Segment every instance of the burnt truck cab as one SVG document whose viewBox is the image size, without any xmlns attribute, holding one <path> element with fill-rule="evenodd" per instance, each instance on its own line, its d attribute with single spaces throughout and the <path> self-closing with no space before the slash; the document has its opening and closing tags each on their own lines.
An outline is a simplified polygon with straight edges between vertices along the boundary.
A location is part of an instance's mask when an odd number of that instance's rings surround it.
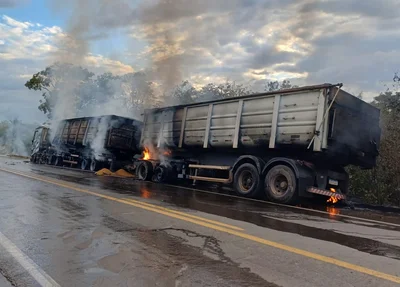
<svg viewBox="0 0 400 287">
<path fill-rule="evenodd" d="M 51 146 L 50 141 L 50 130 L 49 126 L 45 125 L 42 125 L 36 128 L 32 139 L 31 152 L 30 161 L 36 163 L 42 160 L 42 156 L 44 151 L 45 151 Z"/>
<path fill-rule="evenodd" d="M 272 201 L 283 203 L 293 203 L 299 197 L 325 196 L 335 201 L 346 198 L 349 178 L 345 170 L 345 166 L 352 165 L 367 169 L 375 166 L 380 143 L 379 109 L 342 90 L 342 85 L 322 84 L 226 99 L 185 105 L 145 110 L 141 143 L 142 149 L 150 152 L 137 166 L 137 177 L 144 180 L 167 181 L 175 178 L 214 182 L 222 184 L 231 184 L 238 195 L 249 197 L 265 197 Z"/>
</svg>

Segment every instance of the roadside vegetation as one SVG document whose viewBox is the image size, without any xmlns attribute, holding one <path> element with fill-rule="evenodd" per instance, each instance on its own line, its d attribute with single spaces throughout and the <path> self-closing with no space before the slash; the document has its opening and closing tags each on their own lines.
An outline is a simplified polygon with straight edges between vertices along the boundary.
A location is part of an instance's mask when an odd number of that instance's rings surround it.
<svg viewBox="0 0 400 287">
<path fill-rule="evenodd" d="M 0 154 L 4 155 L 9 154 L 24 156 L 29 156 L 30 152 L 31 142 L 33 135 L 34 131 L 36 127 L 34 124 L 29 124 L 23 123 L 17 119 L 14 119 L 10 121 L 8 120 L 0 122 Z"/>
<path fill-rule="evenodd" d="M 70 97 L 75 103 L 77 115 L 83 115 L 89 111 L 96 105 L 106 105 L 110 106 L 109 101 L 118 99 L 133 115 L 138 115 L 143 109 L 165 105 L 184 104 L 241 96 L 254 92 L 244 85 L 240 85 L 228 81 L 221 84 L 211 83 L 200 88 L 194 86 L 188 81 L 184 81 L 169 93 L 161 92 L 156 84 L 149 80 L 145 73 L 141 72 L 117 76 L 108 73 L 96 76 L 86 69 L 66 64 L 57 63 L 32 76 L 33 77 L 24 85 L 29 89 L 42 92 L 42 98 L 38 108 L 51 118 L 56 104 L 60 97 Z M 398 89 L 400 85 L 400 78 L 395 74 L 393 84 L 384 92 L 376 96 L 371 103 L 381 110 L 381 125 L 382 133 L 380 149 L 377 165 L 374 169 L 364 170 L 354 167 L 347 167 L 350 175 L 350 195 L 372 204 L 400 206 L 400 151 L 398 147 L 400 140 L 400 93 Z M 294 87 L 289 80 L 282 81 L 265 82 L 265 91 L 272 91 Z M 68 85 L 68 95 L 63 92 Z M 0 138 L 1 140 L 2 127 L 0 123 Z M 30 144 L 25 140 L 26 148 Z M 363 98 L 361 93 L 358 98 Z"/>
<path fill-rule="evenodd" d="M 400 150 L 399 146 L 400 140 L 400 95 L 399 88 L 400 80 L 397 74 L 394 76 L 393 83 L 387 91 L 375 97 L 372 103 L 381 110 L 381 121 L 380 125 L 382 130 L 380 149 L 380 154 L 378 158 L 376 168 L 369 170 L 363 170 L 353 167 L 348 168 L 351 177 L 350 184 L 350 188 L 351 194 L 362 199 L 366 202 L 374 204 L 385 205 L 391 205 L 400 206 Z"/>
</svg>

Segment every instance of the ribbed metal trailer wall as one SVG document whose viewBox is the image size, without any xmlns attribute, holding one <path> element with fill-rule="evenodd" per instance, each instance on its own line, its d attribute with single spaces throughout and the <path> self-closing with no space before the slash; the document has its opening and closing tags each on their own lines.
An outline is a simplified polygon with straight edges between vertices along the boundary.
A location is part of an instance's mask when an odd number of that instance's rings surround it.
<svg viewBox="0 0 400 287">
<path fill-rule="evenodd" d="M 257 94 L 244 97 L 197 104 L 169 107 L 145 111 L 144 123 L 141 140 L 141 146 L 165 147 L 173 149 L 210 148 L 225 151 L 229 150 L 258 148 L 259 152 L 277 148 L 301 148 L 306 152 L 312 151 L 317 152 L 325 151 L 331 157 L 342 156 L 347 148 L 352 149 L 352 157 L 358 154 L 363 154 L 363 158 L 357 160 L 346 154 L 348 163 L 368 167 L 374 165 L 380 138 L 379 119 L 379 110 L 357 98 L 330 84 L 326 84 L 269 93 Z"/>
<path fill-rule="evenodd" d="M 307 146 L 314 136 L 316 129 L 320 131 L 313 144 L 313 151 L 319 151 L 327 145 L 327 136 L 325 132 L 328 118 L 323 118 L 327 107 L 326 87 L 315 89 L 294 91 L 290 93 L 267 95 L 255 95 L 251 97 L 241 98 L 195 105 L 183 106 L 147 111 L 145 115 L 144 128 L 141 141 L 142 145 L 151 144 L 157 147 L 166 146 L 172 148 L 176 147 L 231 148 L 236 149 L 242 147 L 259 147 L 264 149 L 273 148 L 278 144 L 293 144 Z"/>
<path fill-rule="evenodd" d="M 69 119 L 62 121 L 58 127 L 53 143 L 57 145 L 61 143 L 61 144 L 73 146 L 90 146 L 97 136 L 100 125 L 107 125 L 107 130 L 104 131 L 104 148 L 125 149 L 123 150 L 135 149 L 137 148 L 136 143 L 137 135 L 141 128 L 141 124 L 131 119 L 114 116 L 101 116 L 99 117 L 89 117 Z"/>
<path fill-rule="evenodd" d="M 323 84 L 321 85 L 298 88 L 202 103 L 153 109 L 145 111 L 141 142 L 141 146 L 150 153 L 139 162 L 137 169 L 138 178 L 146 180 L 151 179 L 161 182 L 176 178 L 231 184 L 239 195 L 250 197 L 259 196 L 261 188 L 269 199 L 283 203 L 294 202 L 298 196 L 308 196 L 316 194 L 342 199 L 348 188 L 348 176 L 344 167 L 351 164 L 371 169 L 375 164 L 380 141 L 379 110 L 357 98 L 341 90 L 342 85 Z"/>
</svg>

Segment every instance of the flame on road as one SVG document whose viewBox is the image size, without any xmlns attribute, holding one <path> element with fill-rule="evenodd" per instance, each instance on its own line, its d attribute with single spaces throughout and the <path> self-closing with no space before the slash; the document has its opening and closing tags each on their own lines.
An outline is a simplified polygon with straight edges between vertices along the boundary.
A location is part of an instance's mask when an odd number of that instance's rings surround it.
<svg viewBox="0 0 400 287">
<path fill-rule="evenodd" d="M 327 201 L 327 203 L 332 203 L 334 204 L 338 202 L 339 200 L 339 199 L 333 196 L 331 196 Z M 336 193 L 336 190 L 334 188 L 330 188 L 330 191 L 334 193 Z"/>
<path fill-rule="evenodd" d="M 327 207 L 327 211 L 329 214 L 330 215 L 336 215 L 340 214 L 340 210 L 334 207 Z"/>
<path fill-rule="evenodd" d="M 143 151 L 143 160 L 149 160 L 150 158 L 150 152 L 148 148 L 144 148 L 146 149 Z"/>
</svg>

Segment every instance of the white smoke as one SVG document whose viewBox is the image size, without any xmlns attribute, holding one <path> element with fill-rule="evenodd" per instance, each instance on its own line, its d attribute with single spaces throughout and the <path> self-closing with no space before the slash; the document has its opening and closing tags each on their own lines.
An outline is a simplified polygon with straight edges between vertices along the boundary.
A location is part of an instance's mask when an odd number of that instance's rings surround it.
<svg viewBox="0 0 400 287">
<path fill-rule="evenodd" d="M 11 121 L 6 121 L 1 123 L 2 134 L 0 136 L 0 154 L 10 154 L 24 156 L 28 156 L 30 153 L 30 143 L 32 139 L 34 129 L 32 125 L 21 123 L 19 120 L 15 119 Z"/>
<path fill-rule="evenodd" d="M 97 125 L 97 132 L 95 136 L 90 145 L 93 152 L 93 154 L 96 160 L 101 160 L 102 158 L 101 154 L 105 153 L 104 147 L 107 134 L 107 132 L 110 128 L 111 124 L 108 118 L 104 117 L 103 117 L 96 123 Z"/>
</svg>

